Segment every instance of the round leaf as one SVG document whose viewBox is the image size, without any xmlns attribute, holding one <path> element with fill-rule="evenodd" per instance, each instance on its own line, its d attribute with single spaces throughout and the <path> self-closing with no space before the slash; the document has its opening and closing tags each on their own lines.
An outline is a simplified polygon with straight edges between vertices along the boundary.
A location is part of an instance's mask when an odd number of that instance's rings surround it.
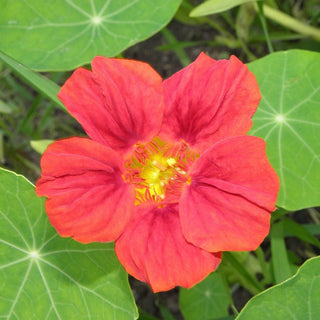
<svg viewBox="0 0 320 320">
<path fill-rule="evenodd" d="M 219 318 L 228 315 L 228 307 L 231 302 L 231 293 L 227 289 L 222 277 L 218 271 L 210 275 L 200 283 L 189 289 L 180 288 L 180 304 L 181 310 L 186 320 L 195 320 L 202 319 L 202 320 Z"/>
<path fill-rule="evenodd" d="M 27 0 L 21 1 L 1 0 L 0 5 L 0 49 L 20 62 L 35 70 L 69 70 L 90 62 L 95 55 L 114 56 L 130 46 L 151 36 L 169 22 L 182 0 L 165 0 L 161 1 L 145 0 L 60 0 L 48 1 L 44 4 L 43 0 Z"/>
<path fill-rule="evenodd" d="M 253 118 L 254 124 L 249 134 L 261 137 L 266 141 L 268 158 L 279 175 L 281 187 L 278 197 L 277 205 L 288 210 L 296 210 L 320 205 L 320 92 L 320 53 L 299 50 L 291 50 L 286 52 L 273 53 L 248 65 L 250 70 L 256 75 L 262 95 L 262 100 Z"/>
<path fill-rule="evenodd" d="M 24 178 L 6 170 L 0 169 L 0 287 L 0 318 L 10 319 L 56 319 L 60 320 L 97 319 L 112 319 L 131 320 L 137 318 L 137 313 L 131 292 L 129 288 L 126 274 L 116 258 L 112 244 L 97 244 L 83 245 L 72 240 L 59 237 L 49 222 L 44 210 L 44 201 L 35 195 L 34 186 Z"/>
<path fill-rule="evenodd" d="M 271 320 L 277 320 L 290 319 L 305 320 L 303 319 L 315 320 L 319 319 L 320 309 L 319 296 L 320 298 L 320 279 L 319 275 L 320 263 L 320 257 L 310 259 L 304 263 L 298 271 L 296 275 L 282 283 L 271 288 L 252 298 L 242 310 L 236 319 L 237 320 L 254 320 L 258 319 Z"/>
</svg>

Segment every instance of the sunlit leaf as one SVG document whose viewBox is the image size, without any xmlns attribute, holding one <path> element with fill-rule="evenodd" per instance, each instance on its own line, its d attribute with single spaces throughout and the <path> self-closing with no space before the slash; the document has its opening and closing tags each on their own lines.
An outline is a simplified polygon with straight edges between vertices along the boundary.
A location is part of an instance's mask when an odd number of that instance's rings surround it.
<svg viewBox="0 0 320 320">
<path fill-rule="evenodd" d="M 8 320 L 19 319 L 53 319 L 62 320 L 95 319 L 112 319 L 131 320 L 137 318 L 137 313 L 131 292 L 129 288 L 126 274 L 116 258 L 112 244 L 96 244 L 84 245 L 69 239 L 61 238 L 50 224 L 44 210 L 44 201 L 35 195 L 33 185 L 23 177 L 0 168 L 0 317 Z"/>
<path fill-rule="evenodd" d="M 204 2 L 195 8 L 190 14 L 190 16 L 195 17 L 200 16 L 204 16 L 221 12 L 225 11 L 242 4 L 250 2 L 254 2 L 257 0 L 209 0 Z"/>
<path fill-rule="evenodd" d="M 319 320 L 320 306 L 319 300 L 320 294 L 320 279 L 319 275 L 320 265 L 320 257 L 310 259 L 304 263 L 298 271 L 296 275 L 280 284 L 273 287 L 252 298 L 242 310 L 236 319 L 237 320 L 258 320 L 256 319 L 273 320 L 293 319 L 302 320 Z"/>
<path fill-rule="evenodd" d="M 40 154 L 44 154 L 42 153 L 47 149 L 48 145 L 49 145 L 55 141 L 53 140 L 48 139 L 45 139 L 41 140 L 34 140 L 30 141 L 30 144 L 33 149 Z"/>
<path fill-rule="evenodd" d="M 248 65 L 250 70 L 256 75 L 262 95 L 262 100 L 253 118 L 254 124 L 249 134 L 261 137 L 266 140 L 268 157 L 279 176 L 281 184 L 277 205 L 288 210 L 296 210 L 320 205 L 320 80 L 320 53 L 298 50 L 291 50 L 286 52 L 273 53 Z"/>
<path fill-rule="evenodd" d="M 0 4 L 0 49 L 17 60 L 29 67 L 36 70 L 69 70 L 90 62 L 95 55 L 114 56 L 130 46 L 151 36 L 159 30 L 170 21 L 182 0 L 164 0 L 160 1 L 146 0 L 59 0 L 43 2 L 43 0 L 26 0 L 22 1 L 2 0 Z"/>
</svg>

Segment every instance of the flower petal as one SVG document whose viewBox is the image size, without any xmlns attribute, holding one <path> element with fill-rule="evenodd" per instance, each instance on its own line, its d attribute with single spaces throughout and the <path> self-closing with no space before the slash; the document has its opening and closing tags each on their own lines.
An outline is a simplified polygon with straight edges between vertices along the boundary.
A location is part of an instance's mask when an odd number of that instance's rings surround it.
<svg viewBox="0 0 320 320">
<path fill-rule="evenodd" d="M 223 140 L 216 144 L 201 156 L 191 170 L 191 184 L 185 188 L 180 201 L 180 214 L 183 232 L 186 239 L 195 245 L 212 252 L 221 251 L 255 250 L 267 235 L 269 230 L 270 212 L 274 210 L 279 187 L 279 180 L 274 170 L 268 162 L 265 152 L 265 142 L 260 138 L 248 136 L 238 136 Z"/>
<path fill-rule="evenodd" d="M 252 125 L 251 118 L 257 107 L 261 98 L 258 86 L 254 76 L 243 63 L 233 56 L 228 60 L 217 61 L 202 53 L 194 62 L 164 81 L 164 99 L 165 103 L 164 120 L 160 136 L 165 141 L 169 140 L 174 141 L 182 139 L 191 145 L 194 150 L 198 152 L 204 151 L 214 143 L 230 136 L 246 134 Z"/>
<path fill-rule="evenodd" d="M 126 151 L 139 141 L 143 142 L 151 140 L 158 132 L 161 125 L 163 113 L 162 80 L 158 73 L 148 64 L 132 60 L 118 59 L 110 59 L 102 57 L 95 57 L 92 62 L 93 73 L 82 68 L 77 69 L 61 88 L 58 96 L 68 110 L 81 124 L 88 135 L 94 140 L 119 151 Z"/>
<path fill-rule="evenodd" d="M 221 253 L 212 254 L 198 248 L 187 242 L 182 234 L 179 218 L 177 205 L 169 205 L 163 208 L 159 208 L 153 205 L 136 206 L 136 211 L 132 220 L 127 226 L 120 238 L 116 240 L 115 248 L 117 256 L 124 267 L 126 271 L 138 279 L 149 283 L 153 291 L 157 292 L 171 289 L 178 285 L 187 288 L 192 286 L 201 280 L 212 271 L 216 269 L 220 262 L 221 258 Z"/>
<path fill-rule="evenodd" d="M 116 239 L 123 230 L 131 215 L 134 205 L 135 193 L 133 187 L 126 185 L 121 177 L 122 161 L 114 150 L 86 138 L 70 138 L 57 141 L 50 145 L 41 159 L 42 175 L 38 181 L 36 187 L 36 195 L 49 197 L 46 201 L 46 211 L 52 224 L 61 236 L 72 236 L 75 240 L 85 243 L 96 241 L 111 241 Z"/>
</svg>

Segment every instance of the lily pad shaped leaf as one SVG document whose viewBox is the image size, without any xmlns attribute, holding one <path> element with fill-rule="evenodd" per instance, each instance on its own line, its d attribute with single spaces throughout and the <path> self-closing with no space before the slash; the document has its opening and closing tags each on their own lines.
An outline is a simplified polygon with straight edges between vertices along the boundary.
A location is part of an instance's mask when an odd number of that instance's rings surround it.
<svg viewBox="0 0 320 320">
<path fill-rule="evenodd" d="M 70 70 L 90 62 L 96 55 L 114 56 L 130 46 L 149 37 L 154 34 L 170 21 L 182 0 L 164 0 L 160 1 L 148 0 L 59 0 L 43 2 L 43 0 L 26 0 L 20 1 L 0 0 L 0 50 L 34 70 Z"/>
<path fill-rule="evenodd" d="M 0 313 L 0 317 L 8 320 L 19 319 L 55 319 L 59 320 L 98 319 L 112 319 L 131 320 L 137 318 L 137 312 L 127 280 L 127 275 L 116 258 L 112 244 L 97 244 L 84 245 L 69 239 L 61 238 L 51 226 L 44 211 L 44 201 L 35 195 L 34 186 L 23 177 L 0 168 Z"/>
<path fill-rule="evenodd" d="M 253 118 L 253 126 L 249 134 L 261 137 L 266 141 L 268 158 L 280 177 L 280 190 L 277 202 L 277 206 L 290 210 L 296 210 L 320 205 L 320 69 L 320 53 L 298 50 L 290 50 L 290 51 L 274 53 L 267 56 L 248 65 L 249 69 L 254 73 L 258 81 L 262 96 L 260 104 Z"/>
<path fill-rule="evenodd" d="M 236 319 L 237 320 L 255 320 L 257 319 L 272 320 L 295 319 L 300 320 L 319 320 L 320 306 L 319 300 L 320 294 L 320 277 L 319 273 L 320 267 L 320 257 L 316 257 L 308 260 L 301 266 L 296 275 L 280 284 L 273 287 L 252 298 L 242 310 Z"/>
<path fill-rule="evenodd" d="M 216 319 L 228 316 L 228 306 L 232 303 L 231 294 L 226 285 L 220 272 L 217 271 L 212 273 L 201 282 L 190 289 L 180 288 L 180 307 L 185 320 L 197 320 Z"/>
</svg>

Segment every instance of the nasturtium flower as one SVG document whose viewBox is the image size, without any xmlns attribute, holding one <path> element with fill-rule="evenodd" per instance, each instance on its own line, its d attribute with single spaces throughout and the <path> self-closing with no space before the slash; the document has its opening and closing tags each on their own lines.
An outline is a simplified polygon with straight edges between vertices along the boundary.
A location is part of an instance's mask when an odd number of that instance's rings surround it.
<svg viewBox="0 0 320 320">
<path fill-rule="evenodd" d="M 127 272 L 137 278 L 148 283 L 155 292 L 168 290 L 176 286 L 191 287 L 217 268 L 221 260 L 222 251 L 255 250 L 269 232 L 270 214 L 274 209 L 279 186 L 278 177 L 268 161 L 265 151 L 265 142 L 259 138 L 245 135 L 253 124 L 251 118 L 257 107 L 261 96 L 254 75 L 234 55 L 228 60 L 216 61 L 202 53 L 194 62 L 164 81 L 149 64 L 132 60 L 97 57 L 92 60 L 92 71 L 78 68 L 62 87 L 58 96 L 68 110 L 81 124 L 90 138 L 76 137 L 59 140 L 50 145 L 43 155 L 41 162 L 42 174 L 36 186 L 37 195 L 46 197 L 46 211 L 52 224 L 61 236 L 70 237 L 83 243 L 115 241 L 115 252 Z"/>
</svg>

